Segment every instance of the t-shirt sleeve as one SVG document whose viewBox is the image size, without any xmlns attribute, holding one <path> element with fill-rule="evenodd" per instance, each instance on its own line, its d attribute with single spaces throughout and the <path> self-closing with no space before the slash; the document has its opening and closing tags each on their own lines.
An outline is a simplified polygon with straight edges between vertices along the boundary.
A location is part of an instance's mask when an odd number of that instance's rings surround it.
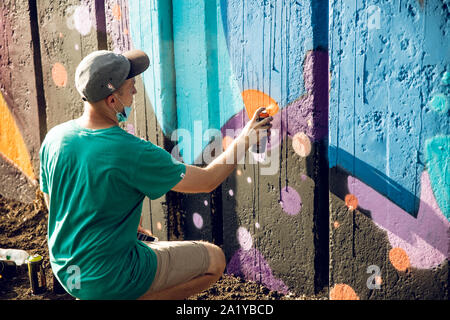
<svg viewBox="0 0 450 320">
<path fill-rule="evenodd" d="M 186 165 L 175 159 L 169 152 L 158 146 L 152 144 L 148 144 L 144 148 L 138 159 L 133 181 L 132 181 L 137 189 L 153 200 L 160 197 L 172 189 L 177 183 L 183 179 L 186 171 Z"/>
<path fill-rule="evenodd" d="M 39 153 L 40 161 L 40 180 L 39 178 L 40 184 L 40 190 L 43 192 L 48 194 L 49 193 L 48 190 L 47 177 L 45 169 L 46 167 L 45 162 L 46 164 L 46 158 L 44 152 L 44 147 L 42 146 Z"/>
</svg>

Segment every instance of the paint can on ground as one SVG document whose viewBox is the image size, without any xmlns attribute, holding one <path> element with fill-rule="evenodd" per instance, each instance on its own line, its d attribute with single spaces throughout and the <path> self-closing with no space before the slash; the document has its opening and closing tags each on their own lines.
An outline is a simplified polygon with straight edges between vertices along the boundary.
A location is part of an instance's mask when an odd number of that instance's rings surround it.
<svg viewBox="0 0 450 320">
<path fill-rule="evenodd" d="M 41 255 L 37 254 L 29 257 L 27 261 L 28 267 L 28 272 L 32 293 L 36 295 L 45 292 L 46 288 L 46 281 L 45 274 L 42 263 L 43 259 Z"/>
</svg>

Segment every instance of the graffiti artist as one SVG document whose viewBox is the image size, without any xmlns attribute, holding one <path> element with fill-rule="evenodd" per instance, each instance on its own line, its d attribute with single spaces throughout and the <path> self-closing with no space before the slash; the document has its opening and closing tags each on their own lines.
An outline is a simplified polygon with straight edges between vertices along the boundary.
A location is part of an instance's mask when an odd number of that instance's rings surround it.
<svg viewBox="0 0 450 320">
<path fill-rule="evenodd" d="M 259 108 L 240 134 L 225 151 L 204 168 L 188 165 L 176 160 L 165 150 L 122 129 L 118 124 L 127 120 L 132 110 L 133 98 L 136 93 L 135 78 L 146 70 L 150 63 L 148 56 L 142 51 L 134 50 L 121 54 L 101 50 L 94 52 L 85 57 L 77 67 L 75 75 L 75 85 L 84 102 L 84 111 L 81 117 L 55 126 L 47 133 L 40 150 L 40 186 L 49 210 L 48 241 L 51 267 L 55 275 L 68 293 L 79 299 L 183 299 L 206 289 L 220 278 L 225 268 L 225 257 L 223 251 L 215 245 L 202 241 L 160 241 L 146 242 L 138 240 L 137 231 L 151 236 L 151 231 L 143 228 L 141 224 L 143 198 L 158 199 L 170 190 L 186 193 L 208 193 L 218 187 L 235 169 L 241 155 L 236 150 L 248 150 L 251 135 L 271 128 L 272 117 L 256 121 L 264 108 Z M 67 268 L 74 265 L 78 266 L 77 285 L 68 285 L 71 275 Z"/>
</svg>

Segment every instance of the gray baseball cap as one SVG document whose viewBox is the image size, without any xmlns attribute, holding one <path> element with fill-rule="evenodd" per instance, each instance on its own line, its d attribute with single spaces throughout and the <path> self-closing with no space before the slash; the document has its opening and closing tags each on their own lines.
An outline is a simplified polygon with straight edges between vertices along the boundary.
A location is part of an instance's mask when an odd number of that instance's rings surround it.
<svg viewBox="0 0 450 320">
<path fill-rule="evenodd" d="M 91 53 L 84 58 L 77 67 L 75 74 L 75 85 L 83 100 L 91 102 L 97 102 L 107 97 L 122 86 L 125 81 L 138 75 L 146 70 L 150 63 L 149 59 L 146 53 L 140 50 L 133 50 L 120 54 L 105 50 L 100 50 Z"/>
</svg>

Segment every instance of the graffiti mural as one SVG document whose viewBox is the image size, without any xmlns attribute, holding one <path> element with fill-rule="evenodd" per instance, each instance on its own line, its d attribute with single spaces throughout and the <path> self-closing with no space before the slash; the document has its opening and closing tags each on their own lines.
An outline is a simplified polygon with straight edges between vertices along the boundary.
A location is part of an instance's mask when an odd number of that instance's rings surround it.
<svg viewBox="0 0 450 320">
<path fill-rule="evenodd" d="M 407 1 L 394 6 L 375 1 L 376 14 L 380 16 L 382 28 L 370 22 L 374 13 L 358 2 L 350 4 L 339 2 L 334 6 L 336 31 L 332 38 L 332 87 L 337 89 L 330 95 L 330 136 L 329 159 L 330 167 L 339 166 L 375 189 L 416 218 L 419 209 L 421 186 L 420 182 L 422 173 L 431 163 L 427 162 L 425 148 L 427 141 L 438 135 L 448 135 L 449 116 L 443 109 L 447 99 L 438 94 L 442 90 L 449 91 L 440 84 L 442 76 L 449 64 L 447 56 L 440 53 L 449 51 L 448 42 L 444 40 L 448 22 L 442 14 L 443 9 L 448 11 L 448 7 L 436 1 L 429 1 L 423 10 L 416 1 Z M 438 200 L 444 215 L 448 216 L 448 188 L 441 188 L 435 194 L 445 193 Z M 345 33 L 338 32 L 345 25 L 349 26 Z M 443 143 L 444 154 L 448 154 L 448 147 Z M 432 50 L 434 46 L 440 47 L 440 51 Z"/>
<path fill-rule="evenodd" d="M 29 201 L 33 199 L 39 165 L 38 152 L 41 138 L 56 124 L 78 117 L 84 107 L 74 87 L 74 69 L 82 58 L 94 50 L 107 49 L 118 53 L 140 48 L 151 57 L 150 67 L 139 79 L 131 120 L 122 126 L 127 132 L 169 149 L 178 147 L 179 155 L 186 164 L 204 165 L 208 151 L 221 152 L 227 148 L 259 106 L 265 106 L 274 118 L 271 136 L 263 153 L 249 151 L 235 172 L 212 194 L 178 195 L 145 203 L 144 212 L 150 215 L 151 228 L 160 239 L 204 239 L 221 245 L 227 257 L 227 272 L 262 284 L 281 293 L 326 294 L 332 299 L 446 298 L 447 292 L 450 220 L 450 63 L 448 35 L 450 28 L 450 0 L 398 0 L 390 2 L 378 0 L 333 1 L 319 0 L 193 0 L 189 1 L 123 0 L 69 0 L 60 2 L 40 1 L 31 9 L 26 1 L 13 6 L 8 1 L 0 4 L 0 144 L 0 169 L 3 179 L 0 192 L 4 195 L 27 194 Z M 272 161 L 275 169 L 269 175 L 260 170 Z"/>
<path fill-rule="evenodd" d="M 387 234 L 386 257 L 381 268 L 382 278 L 387 278 L 392 266 L 401 276 L 413 270 L 436 270 L 448 261 L 449 251 L 448 233 L 450 229 L 449 216 L 450 173 L 448 163 L 450 154 L 448 101 L 450 90 L 447 81 L 450 66 L 449 43 L 445 39 L 450 26 L 448 18 L 450 13 L 448 1 L 411 1 L 386 2 L 380 1 L 335 1 L 330 8 L 330 23 L 331 81 L 329 133 L 329 165 L 332 170 L 331 183 L 331 192 L 342 197 L 351 217 L 353 243 L 346 253 L 342 255 L 335 267 L 339 271 L 345 265 L 352 265 L 349 260 L 354 259 L 363 247 L 356 242 L 358 228 L 355 210 L 362 212 L 381 230 Z M 344 279 L 347 283 L 336 284 L 334 294 L 338 297 L 346 296 L 355 298 L 363 292 L 370 295 L 363 285 L 351 288 L 358 281 L 357 277 Z M 342 218 L 337 211 L 331 211 L 334 222 L 333 245 L 338 240 L 342 227 Z M 352 290 L 353 294 L 343 293 L 348 287 Z M 333 278 L 342 279 L 337 270 Z M 390 285 L 383 282 L 382 289 Z M 351 266 L 362 270 L 363 266 Z M 346 183 L 337 183 L 344 178 Z M 413 271 L 417 277 L 419 271 Z"/>
</svg>

